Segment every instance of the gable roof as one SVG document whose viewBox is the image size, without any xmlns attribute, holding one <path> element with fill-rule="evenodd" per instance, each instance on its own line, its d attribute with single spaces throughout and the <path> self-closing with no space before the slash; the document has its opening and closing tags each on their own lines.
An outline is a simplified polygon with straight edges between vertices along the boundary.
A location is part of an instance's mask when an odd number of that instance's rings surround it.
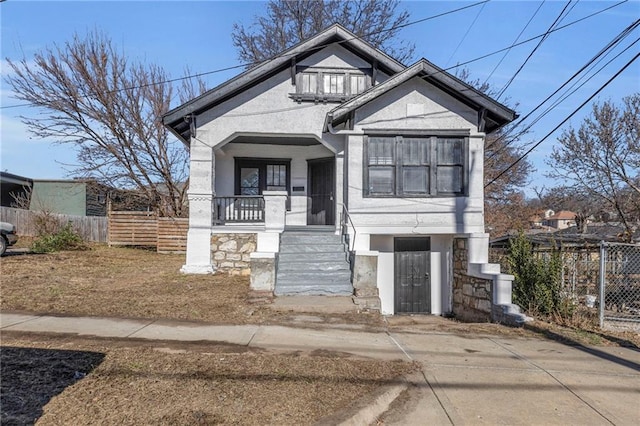
<svg viewBox="0 0 640 426">
<path fill-rule="evenodd" d="M 404 69 L 405 66 L 338 24 L 334 24 L 316 35 L 297 44 L 271 59 L 267 60 L 174 109 L 166 113 L 163 117 L 163 123 L 179 138 L 186 143 L 190 141 L 191 127 L 187 117 L 207 110 L 288 67 L 292 66 L 292 60 L 300 60 L 333 43 L 339 43 L 343 47 L 359 55 L 375 60 L 380 70 L 389 74 L 394 74 Z"/>
<path fill-rule="evenodd" d="M 343 123 L 352 112 L 382 95 L 394 89 L 414 77 L 418 77 L 435 86 L 478 111 L 486 110 L 485 125 L 486 131 L 489 133 L 503 126 L 516 119 L 517 115 L 514 111 L 466 83 L 423 58 L 411 66 L 348 101 L 343 103 L 329 112 L 327 116 L 328 123 L 332 125 Z"/>
<path fill-rule="evenodd" d="M 570 211 L 562 210 L 553 215 L 546 218 L 546 220 L 574 220 L 576 217 L 576 213 Z"/>
</svg>

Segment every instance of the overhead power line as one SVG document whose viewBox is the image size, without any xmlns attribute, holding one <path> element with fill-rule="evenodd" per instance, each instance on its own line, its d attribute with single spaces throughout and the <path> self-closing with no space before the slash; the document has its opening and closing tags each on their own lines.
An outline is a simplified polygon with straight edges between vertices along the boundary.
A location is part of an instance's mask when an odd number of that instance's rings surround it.
<svg viewBox="0 0 640 426">
<path fill-rule="evenodd" d="M 483 10 L 486 5 L 486 3 L 484 3 L 467 29 L 465 33 L 445 64 L 445 68 L 449 64 L 451 60 L 455 55 L 462 44 L 475 24 Z"/>
<path fill-rule="evenodd" d="M 294 54 L 286 54 L 277 55 L 267 60 L 237 65 L 171 79 L 150 83 L 145 85 L 135 86 L 114 90 L 107 93 L 117 93 L 123 91 L 147 87 L 160 84 L 172 83 L 178 81 L 206 76 L 222 72 L 240 68 L 244 68 L 262 63 L 280 57 L 285 58 Z M 541 34 L 519 42 L 473 59 L 457 64 L 456 66 L 443 69 L 442 72 L 448 71 L 463 65 L 475 62 L 524 44 L 531 42 L 544 36 L 546 34 Z M 483 4 L 490 0 L 483 1 L 438 14 L 400 25 L 389 29 L 385 29 L 368 35 L 391 31 L 396 28 L 402 28 L 466 9 Z M 628 2 L 630 0 L 623 0 L 619 2 L 552 30 L 551 32 L 556 32 L 578 23 Z M 361 39 L 367 35 L 363 35 L 340 41 L 324 45 L 317 46 L 313 49 L 320 49 L 328 46 L 332 44 L 341 44 L 349 41 Z M 0 109 L 5 109 L 36 105 L 29 103 L 4 106 L 0 106 Z"/>
<path fill-rule="evenodd" d="M 586 63 L 558 88 L 537 105 L 537 106 L 524 116 L 520 118 L 512 128 L 515 129 L 530 117 L 548 101 L 582 73 L 587 68 L 593 69 L 599 63 L 618 45 L 629 35 L 640 26 L 640 19 L 632 23 L 624 29 L 610 41 Z M 490 155 L 488 160 L 498 155 L 506 149 L 521 136 L 530 130 L 531 127 L 535 124 L 560 103 L 566 99 L 590 80 L 612 62 L 638 42 L 638 38 L 636 40 L 619 53 L 598 70 L 569 94 L 566 93 L 573 89 L 578 82 L 586 76 L 586 73 L 572 85 L 561 96 L 559 100 L 557 100 L 542 113 L 533 121 L 515 135 L 505 134 L 500 136 L 491 144 L 486 148 L 489 148 L 508 137 L 512 139 Z"/>
<path fill-rule="evenodd" d="M 494 178 L 490 182 L 484 186 L 486 188 L 495 182 L 512 168 L 525 158 L 540 145 L 550 136 L 571 118 L 581 109 L 603 90 L 636 60 L 640 57 L 640 53 L 638 53 L 595 92 L 556 126 L 549 132 L 545 136 L 505 169 Z"/>
<path fill-rule="evenodd" d="M 513 43 L 517 43 L 520 38 L 529 25 L 533 20 L 544 4 L 546 0 L 543 0 L 520 32 L 516 38 Z M 502 57 L 485 80 L 483 84 L 486 84 L 488 81 L 499 67 L 511 50 L 511 48 L 509 48 Z"/>
<path fill-rule="evenodd" d="M 563 16 L 566 9 L 571 4 L 571 0 L 569 0 L 560 13 L 548 29 L 544 34 L 537 44 L 529 54 L 525 60 L 513 75 L 502 88 L 497 95 L 497 98 L 500 98 L 518 75 L 522 70 L 538 49 L 547 38 L 553 29 L 559 22 Z"/>
<path fill-rule="evenodd" d="M 148 84 L 118 89 L 107 92 L 110 93 L 117 93 L 122 91 L 131 90 L 162 84 L 172 83 L 188 79 L 198 78 L 218 73 L 241 68 L 246 68 L 257 65 L 261 63 L 270 61 L 279 57 L 287 57 L 287 54 L 277 54 L 270 58 L 264 60 L 241 64 L 190 75 L 154 82 Z M 468 5 L 464 6 L 420 19 L 377 31 L 368 33 L 348 39 L 337 42 L 339 44 L 345 43 L 349 41 L 361 39 L 374 35 L 385 33 L 421 23 L 464 10 L 484 4 L 491 0 L 484 0 Z M 6 109 L 29 106 L 36 106 L 31 103 L 18 104 L 5 106 L 0 106 L 0 109 Z M 324 44 L 317 46 L 311 50 L 319 50 L 335 43 Z"/>
</svg>

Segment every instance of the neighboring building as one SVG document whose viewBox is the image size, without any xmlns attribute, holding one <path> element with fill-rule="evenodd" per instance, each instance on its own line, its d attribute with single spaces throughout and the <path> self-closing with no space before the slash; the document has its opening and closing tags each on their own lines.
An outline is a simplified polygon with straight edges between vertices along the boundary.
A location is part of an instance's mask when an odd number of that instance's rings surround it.
<svg viewBox="0 0 640 426">
<path fill-rule="evenodd" d="M 62 180 L 54 179 L 32 179 L 0 171 L 1 205 L 5 207 L 14 207 L 32 210 L 32 211 L 45 210 L 52 213 L 82 216 L 105 216 L 107 212 L 107 201 L 109 194 L 112 189 L 93 180 L 87 179 Z"/>
<path fill-rule="evenodd" d="M 386 314 L 405 312 L 464 315 L 472 311 L 487 315 L 502 305 L 511 309 L 511 276 L 500 274 L 498 265 L 488 265 L 488 235 L 484 231 L 483 166 L 485 135 L 516 119 L 516 113 L 424 59 L 407 68 L 337 24 L 167 113 L 163 123 L 190 148 L 190 222 L 185 273 L 209 273 L 217 269 L 251 266 L 252 289 L 285 294 L 353 294 L 364 307 L 381 309 Z M 343 266 L 346 253 L 329 254 L 342 233 L 348 242 L 352 271 Z"/>
<path fill-rule="evenodd" d="M 576 214 L 572 212 L 563 210 L 544 218 L 542 222 L 543 226 L 546 226 L 560 230 L 576 225 Z"/>
<path fill-rule="evenodd" d="M 53 213 L 82 216 L 106 216 L 107 210 L 107 201 L 109 192 L 109 188 L 92 180 L 52 180 L 34 179 L 31 194 L 30 211 L 46 210 Z"/>
<path fill-rule="evenodd" d="M 33 180 L 25 177 L 5 172 L 0 172 L 0 205 L 3 207 L 15 207 L 17 203 L 20 203 L 20 200 L 28 200 L 31 186 L 32 188 Z"/>
</svg>

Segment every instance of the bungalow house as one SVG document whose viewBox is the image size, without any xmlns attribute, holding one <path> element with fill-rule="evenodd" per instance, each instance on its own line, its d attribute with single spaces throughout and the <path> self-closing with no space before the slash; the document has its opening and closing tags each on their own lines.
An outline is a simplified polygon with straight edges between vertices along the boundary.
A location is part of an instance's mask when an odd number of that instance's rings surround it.
<svg viewBox="0 0 640 426">
<path fill-rule="evenodd" d="M 485 135 L 516 119 L 516 113 L 424 59 L 406 67 L 337 24 L 167 113 L 162 119 L 169 130 L 190 147 L 189 226 L 185 273 L 211 273 L 218 269 L 249 266 L 252 289 L 282 294 L 355 294 L 354 300 L 365 309 L 378 309 L 387 314 L 403 313 L 454 314 L 464 317 L 495 317 L 518 309 L 511 304 L 511 276 L 501 274 L 498 265 L 488 264 L 488 234 L 484 233 L 483 190 L 483 149 Z"/>
<path fill-rule="evenodd" d="M 576 215 L 574 212 L 562 210 L 549 216 L 543 220 L 543 225 L 560 230 L 569 228 L 576 225 Z"/>
</svg>

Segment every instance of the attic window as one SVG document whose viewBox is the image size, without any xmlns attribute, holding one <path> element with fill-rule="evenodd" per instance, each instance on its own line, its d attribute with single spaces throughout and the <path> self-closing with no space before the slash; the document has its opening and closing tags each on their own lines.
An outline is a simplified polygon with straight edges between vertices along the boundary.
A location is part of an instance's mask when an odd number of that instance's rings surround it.
<svg viewBox="0 0 640 426">
<path fill-rule="evenodd" d="M 296 77 L 296 93 L 291 93 L 290 96 L 297 101 L 336 101 L 341 102 L 357 95 L 368 89 L 371 85 L 370 70 L 364 69 L 333 69 L 300 67 Z"/>
<path fill-rule="evenodd" d="M 299 87 L 300 93 L 309 94 L 313 94 L 317 93 L 317 73 L 301 73 L 299 80 Z"/>
</svg>

